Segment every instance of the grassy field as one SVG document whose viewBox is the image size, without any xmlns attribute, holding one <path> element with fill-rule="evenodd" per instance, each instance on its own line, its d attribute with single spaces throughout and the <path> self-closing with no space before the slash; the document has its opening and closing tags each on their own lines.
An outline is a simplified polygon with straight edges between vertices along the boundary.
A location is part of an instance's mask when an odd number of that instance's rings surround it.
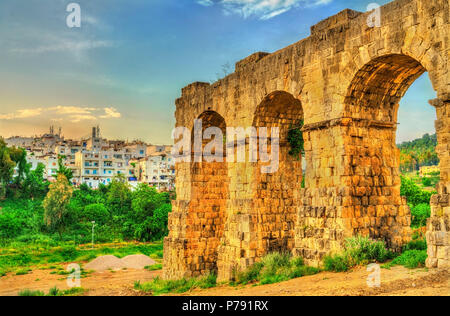
<svg viewBox="0 0 450 316">
<path fill-rule="evenodd" d="M 42 243 L 29 243 L 13 242 L 6 245 L 0 246 L 0 277 L 4 276 L 9 273 L 13 273 L 17 275 L 22 275 L 30 272 L 34 269 L 55 269 L 55 273 L 62 274 L 68 273 L 62 269 L 61 265 L 65 263 L 74 262 L 82 263 L 91 261 L 97 257 L 105 255 L 113 255 L 120 258 L 130 255 L 137 254 L 143 254 L 160 261 L 163 255 L 163 241 L 151 243 L 120 243 L 100 244 L 95 246 L 93 249 L 91 245 L 84 245 L 76 246 L 70 243 L 65 243 L 57 245 Z"/>
</svg>

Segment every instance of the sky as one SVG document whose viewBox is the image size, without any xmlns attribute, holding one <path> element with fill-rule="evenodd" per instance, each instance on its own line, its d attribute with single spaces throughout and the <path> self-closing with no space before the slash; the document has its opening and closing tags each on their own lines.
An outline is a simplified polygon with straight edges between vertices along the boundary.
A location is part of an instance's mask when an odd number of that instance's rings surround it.
<svg viewBox="0 0 450 316">
<path fill-rule="evenodd" d="M 222 76 L 222 65 L 231 65 L 257 51 L 273 52 L 310 35 L 310 26 L 346 8 L 364 11 L 372 0 L 119 0 L 1 0 L 0 5 L 0 136 L 7 137 L 15 135 L 26 136 L 39 135 L 47 131 L 50 125 L 61 127 L 66 138 L 78 138 L 87 136 L 94 125 L 100 125 L 103 137 L 127 140 L 141 139 L 154 144 L 171 144 L 171 132 L 174 125 L 175 99 L 181 95 L 181 88 L 194 81 L 211 82 Z M 414 83 L 402 101 L 399 112 L 398 142 L 413 139 L 434 131 L 435 110 L 426 102 L 436 96 L 425 74 Z M 75 1 L 81 9 L 81 27 L 68 28 L 66 21 L 68 15 L 67 6 Z M 389 1 L 377 1 L 381 5 Z"/>
</svg>

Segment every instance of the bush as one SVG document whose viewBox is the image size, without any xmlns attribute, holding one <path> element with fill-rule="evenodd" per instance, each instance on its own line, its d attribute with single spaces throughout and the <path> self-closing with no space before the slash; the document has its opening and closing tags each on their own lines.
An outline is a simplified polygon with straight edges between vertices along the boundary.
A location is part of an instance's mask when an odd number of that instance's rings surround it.
<svg viewBox="0 0 450 316">
<path fill-rule="evenodd" d="M 348 271 L 351 267 L 352 266 L 350 258 L 346 255 L 335 255 L 331 256 L 326 256 L 324 259 L 324 269 L 327 271 L 340 272 L 344 272 Z"/>
<path fill-rule="evenodd" d="M 411 207 L 412 222 L 411 226 L 414 227 L 422 227 L 426 226 L 427 219 L 430 218 L 431 214 L 431 208 L 429 204 L 422 203 L 415 206 Z"/>
<path fill-rule="evenodd" d="M 326 271 L 344 272 L 355 266 L 363 264 L 367 264 L 370 262 L 385 262 L 389 259 L 393 258 L 393 253 L 386 249 L 385 244 L 380 241 L 374 241 L 366 237 L 357 236 L 346 240 L 344 253 L 325 257 L 324 260 L 324 267 Z"/>
<path fill-rule="evenodd" d="M 390 263 L 383 266 L 385 268 L 389 268 L 393 266 L 400 265 L 404 266 L 407 268 L 412 269 L 425 266 L 425 263 L 428 256 L 426 250 L 408 250 L 403 253 L 403 254 L 396 258 L 391 262 Z"/>
<path fill-rule="evenodd" d="M 311 267 L 305 266 L 303 259 L 298 257 L 294 258 L 289 254 L 271 253 L 262 258 L 261 261 L 254 264 L 242 272 L 234 271 L 234 284 L 247 284 L 253 282 L 258 282 L 261 284 L 269 284 L 276 283 L 304 276 L 318 273 L 319 269 Z"/>
<path fill-rule="evenodd" d="M 422 184 L 424 187 L 428 187 L 432 186 L 432 183 L 431 178 L 425 177 L 423 178 L 422 179 Z"/>
<path fill-rule="evenodd" d="M 415 184 L 413 180 L 403 176 L 401 176 L 401 190 L 400 195 L 406 197 L 409 204 L 413 206 L 420 204 L 430 204 L 431 196 L 434 193 L 422 190 Z"/>
<path fill-rule="evenodd" d="M 217 283 L 217 278 L 214 274 L 210 274 L 199 278 L 192 278 L 188 279 L 184 278 L 179 280 L 163 280 L 158 277 L 152 281 L 147 283 L 141 284 L 139 281 L 134 284 L 135 289 L 145 292 L 150 292 L 154 295 L 157 295 L 171 293 L 184 293 L 192 290 L 198 288 L 205 289 L 215 287 Z"/>
<path fill-rule="evenodd" d="M 41 291 L 35 291 L 27 289 L 21 291 L 17 294 L 20 296 L 26 296 L 30 297 L 35 296 L 45 296 L 45 294 Z"/>
<path fill-rule="evenodd" d="M 408 251 L 409 250 L 427 250 L 427 243 L 426 239 L 418 239 L 410 242 L 406 245 L 404 246 L 403 251 L 404 252 Z"/>
</svg>

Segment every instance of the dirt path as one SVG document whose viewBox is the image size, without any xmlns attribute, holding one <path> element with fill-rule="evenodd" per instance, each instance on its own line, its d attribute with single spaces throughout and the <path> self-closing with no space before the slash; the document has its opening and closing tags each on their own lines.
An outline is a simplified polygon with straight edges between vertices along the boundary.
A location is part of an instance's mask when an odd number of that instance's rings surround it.
<svg viewBox="0 0 450 316">
<path fill-rule="evenodd" d="M 89 276 L 81 279 L 81 287 L 87 291 L 84 295 L 93 296 L 119 296 L 138 295 L 133 289 L 134 282 L 138 280 L 142 282 L 147 282 L 160 275 L 162 271 L 134 270 L 130 269 L 113 272 L 108 271 L 89 274 Z M 50 274 L 51 270 L 36 270 L 26 275 L 18 276 L 11 274 L 5 277 L 0 278 L 0 296 L 16 296 L 22 290 L 26 289 L 42 291 L 46 293 L 55 286 L 61 290 L 68 289 L 66 280 L 68 276 Z"/>
<path fill-rule="evenodd" d="M 305 277 L 271 285 L 255 286 L 250 285 L 239 287 L 221 286 L 207 290 L 196 290 L 182 295 L 207 296 L 322 296 L 336 295 L 340 296 L 353 295 L 377 295 L 400 296 L 410 295 L 429 296 L 450 296 L 450 284 L 449 271 L 425 270 L 426 269 L 411 270 L 401 267 L 395 267 L 390 270 L 381 269 L 381 288 L 369 288 L 365 282 L 369 273 L 363 268 L 359 268 L 347 273 L 331 273 L 325 272 L 317 275 Z M 84 295 L 93 296 L 117 296 L 150 295 L 134 291 L 133 286 L 135 281 L 147 282 L 157 276 L 161 276 L 161 271 L 131 270 L 123 270 L 115 272 L 94 273 L 81 280 L 81 286 L 88 291 Z M 0 296 L 14 296 L 24 289 L 39 290 L 47 293 L 49 289 L 55 286 L 62 290 L 67 289 L 66 276 L 52 275 L 49 270 L 40 271 L 34 271 L 27 275 L 20 276 L 12 275 L 0 278 Z"/>
<path fill-rule="evenodd" d="M 197 290 L 183 295 L 210 296 L 347 296 L 376 295 L 399 296 L 450 296 L 450 290 L 449 271 L 427 271 L 423 269 L 417 270 L 411 270 L 401 267 L 395 267 L 390 270 L 381 269 L 381 288 L 369 288 L 366 281 L 369 274 L 366 269 L 360 268 L 347 273 L 332 273 L 326 272 L 311 276 L 296 279 L 276 284 L 259 286 L 254 286 L 250 285 L 238 288 L 223 286 L 207 290 Z"/>
</svg>

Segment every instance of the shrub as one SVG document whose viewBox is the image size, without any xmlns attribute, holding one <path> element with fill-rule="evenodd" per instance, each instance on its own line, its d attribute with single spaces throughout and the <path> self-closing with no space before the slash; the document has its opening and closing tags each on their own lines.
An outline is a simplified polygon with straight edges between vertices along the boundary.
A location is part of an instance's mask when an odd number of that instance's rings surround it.
<svg viewBox="0 0 450 316">
<path fill-rule="evenodd" d="M 346 255 L 335 255 L 331 256 L 326 256 L 324 259 L 324 269 L 327 271 L 341 272 L 345 272 L 349 270 L 351 267 L 351 263 L 349 257 Z"/>
<path fill-rule="evenodd" d="M 412 269 L 420 267 L 424 267 L 427 257 L 427 251 L 425 250 L 408 250 L 403 253 L 403 254 L 396 258 L 391 262 L 390 263 L 383 266 L 385 268 L 389 268 L 393 266 L 400 265 L 404 266 L 407 268 Z"/>
<path fill-rule="evenodd" d="M 270 284 L 288 280 L 304 276 L 318 273 L 320 269 L 309 267 L 304 265 L 304 260 L 298 257 L 294 258 L 289 254 L 271 253 L 262 258 L 261 261 L 254 264 L 243 271 L 234 271 L 234 284 L 247 284 L 253 282 L 258 282 L 261 284 Z"/>
<path fill-rule="evenodd" d="M 25 275 L 32 271 L 33 270 L 27 269 L 21 269 L 17 271 L 16 270 L 16 274 L 17 276 L 21 275 Z"/>
<path fill-rule="evenodd" d="M 366 237 L 357 236 L 346 240 L 345 245 L 345 249 L 343 253 L 324 257 L 324 267 L 326 271 L 344 272 L 357 265 L 366 264 L 370 262 L 384 262 L 394 257 L 394 254 L 387 250 L 384 243 L 380 241 L 374 241 Z"/>
<path fill-rule="evenodd" d="M 403 252 L 405 252 L 409 250 L 427 250 L 427 243 L 426 239 L 418 239 L 410 242 L 406 245 L 403 248 Z"/>
<path fill-rule="evenodd" d="M 35 291 L 27 289 L 21 291 L 17 294 L 20 296 L 30 296 L 28 297 L 35 296 L 45 296 L 45 294 L 41 291 Z"/>
<path fill-rule="evenodd" d="M 426 178 L 422 178 L 422 184 L 424 187 L 428 187 L 432 186 L 432 183 L 431 178 L 425 177 Z"/>
<path fill-rule="evenodd" d="M 421 227 L 426 226 L 427 219 L 431 216 L 431 208 L 429 204 L 422 203 L 415 206 L 411 207 L 412 222 L 412 227 Z"/>
<path fill-rule="evenodd" d="M 193 278 L 187 279 L 185 278 L 177 280 L 163 280 L 158 277 L 150 282 L 145 283 L 141 284 L 138 280 L 134 285 L 135 289 L 145 292 L 150 292 L 154 295 L 157 295 L 169 293 L 184 293 L 192 290 L 198 288 L 205 289 L 215 287 L 217 283 L 217 278 L 214 274 L 210 274 L 199 278 Z"/>
</svg>

